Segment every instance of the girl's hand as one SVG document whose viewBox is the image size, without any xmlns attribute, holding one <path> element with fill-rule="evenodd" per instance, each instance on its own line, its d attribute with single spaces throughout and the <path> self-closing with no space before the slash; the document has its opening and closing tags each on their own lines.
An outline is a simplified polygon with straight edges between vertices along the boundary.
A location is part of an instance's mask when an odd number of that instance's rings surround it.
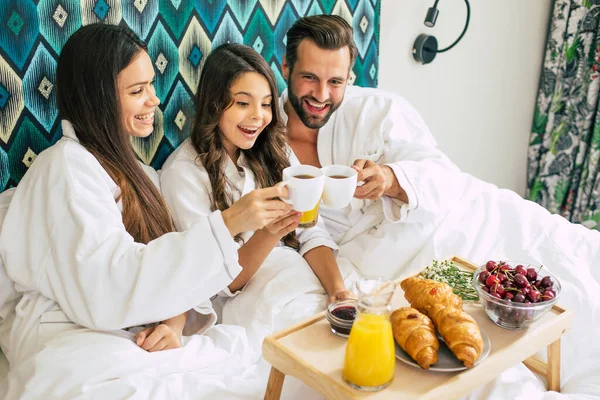
<svg viewBox="0 0 600 400">
<path fill-rule="evenodd" d="M 279 217 L 278 217 L 265 226 L 263 229 L 267 230 L 270 234 L 280 239 L 297 228 L 300 221 L 300 217 L 303 216 L 301 212 L 294 211 L 290 211 L 290 212 Z"/>
<path fill-rule="evenodd" d="M 343 291 L 339 291 L 332 295 L 328 295 L 327 305 L 331 304 L 332 302 L 349 299 L 353 299 L 356 300 L 357 296 L 353 293 L 347 290 L 341 290 Z"/>
<path fill-rule="evenodd" d="M 181 340 L 181 332 L 176 331 L 175 329 L 166 324 L 162 323 L 148 328 L 147 328 L 139 332 L 136 336 L 136 344 L 146 351 L 153 352 L 178 348 L 181 348 L 180 338 Z"/>
<path fill-rule="evenodd" d="M 287 188 L 278 186 L 261 189 L 256 189 L 245 195 L 235 202 L 226 210 L 221 213 L 224 221 L 232 236 L 235 236 L 242 232 L 258 230 L 291 211 L 292 206 L 278 199 L 280 197 L 287 198 Z"/>
</svg>

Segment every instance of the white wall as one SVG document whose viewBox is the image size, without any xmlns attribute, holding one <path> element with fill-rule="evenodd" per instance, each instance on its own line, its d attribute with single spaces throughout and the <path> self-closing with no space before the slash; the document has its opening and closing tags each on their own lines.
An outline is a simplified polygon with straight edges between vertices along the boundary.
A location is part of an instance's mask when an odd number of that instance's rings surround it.
<svg viewBox="0 0 600 400">
<path fill-rule="evenodd" d="M 471 21 L 466 35 L 457 46 L 445 53 L 438 54 L 431 64 L 421 65 L 414 60 L 411 53 L 415 38 L 421 33 L 435 34 L 441 49 L 453 42 L 463 29 L 466 13 L 465 0 L 439 0 L 439 15 L 435 28 L 426 28 L 423 23 L 427 9 L 432 6 L 434 0 L 381 0 L 381 30 L 379 87 L 399 93 L 409 100 L 421 114 L 436 138 L 439 146 L 462 170 L 501 187 L 511 189 L 524 196 L 526 189 L 527 148 L 544 54 L 546 37 L 552 5 L 552 0 L 471 0 Z"/>
</svg>

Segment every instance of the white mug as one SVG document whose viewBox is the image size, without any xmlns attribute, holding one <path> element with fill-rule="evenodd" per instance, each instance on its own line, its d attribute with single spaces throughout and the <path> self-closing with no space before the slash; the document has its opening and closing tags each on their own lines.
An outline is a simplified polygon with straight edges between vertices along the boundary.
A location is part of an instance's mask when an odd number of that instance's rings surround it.
<svg viewBox="0 0 600 400">
<path fill-rule="evenodd" d="M 288 191 L 288 198 L 282 200 L 292 205 L 295 211 L 305 212 L 313 210 L 321 200 L 325 179 L 323 172 L 319 168 L 309 165 L 298 165 L 285 168 L 282 173 L 283 181 L 277 184 L 280 186 L 286 186 Z"/>
<path fill-rule="evenodd" d="M 324 204 L 331 208 L 344 208 L 350 203 L 353 198 L 357 185 L 357 171 L 350 167 L 341 165 L 331 165 L 321 169 L 325 176 L 325 182 L 323 196 L 323 200 Z"/>
</svg>

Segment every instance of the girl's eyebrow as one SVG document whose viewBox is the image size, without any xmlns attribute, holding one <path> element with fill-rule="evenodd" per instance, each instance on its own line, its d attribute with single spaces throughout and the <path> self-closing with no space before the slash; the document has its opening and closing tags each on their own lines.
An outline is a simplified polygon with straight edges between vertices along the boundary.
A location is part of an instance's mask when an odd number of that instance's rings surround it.
<svg viewBox="0 0 600 400">
<path fill-rule="evenodd" d="M 249 96 L 250 97 L 254 97 L 253 95 L 249 93 L 244 91 L 239 91 L 241 92 L 234 93 L 234 97 L 236 95 L 240 95 L 240 94 Z M 263 99 L 265 98 L 272 97 L 272 94 L 271 94 L 264 96 Z"/>
</svg>

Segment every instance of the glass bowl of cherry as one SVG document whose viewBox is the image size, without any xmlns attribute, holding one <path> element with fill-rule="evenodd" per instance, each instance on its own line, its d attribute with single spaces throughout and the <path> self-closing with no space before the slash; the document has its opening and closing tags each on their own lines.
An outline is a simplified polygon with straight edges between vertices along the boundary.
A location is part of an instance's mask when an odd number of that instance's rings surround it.
<svg viewBox="0 0 600 400">
<path fill-rule="evenodd" d="M 357 301 L 350 299 L 333 302 L 327 307 L 325 315 L 331 326 L 331 331 L 336 335 L 347 338 L 349 334 L 356 316 L 356 307 Z"/>
<path fill-rule="evenodd" d="M 490 260 L 474 272 L 473 285 L 479 294 L 479 300 L 487 314 L 494 323 L 502 328 L 516 330 L 525 328 L 545 314 L 559 298 L 561 291 L 561 285 L 557 277 L 541 266 L 535 266 L 530 264 L 508 261 L 496 261 Z"/>
</svg>

